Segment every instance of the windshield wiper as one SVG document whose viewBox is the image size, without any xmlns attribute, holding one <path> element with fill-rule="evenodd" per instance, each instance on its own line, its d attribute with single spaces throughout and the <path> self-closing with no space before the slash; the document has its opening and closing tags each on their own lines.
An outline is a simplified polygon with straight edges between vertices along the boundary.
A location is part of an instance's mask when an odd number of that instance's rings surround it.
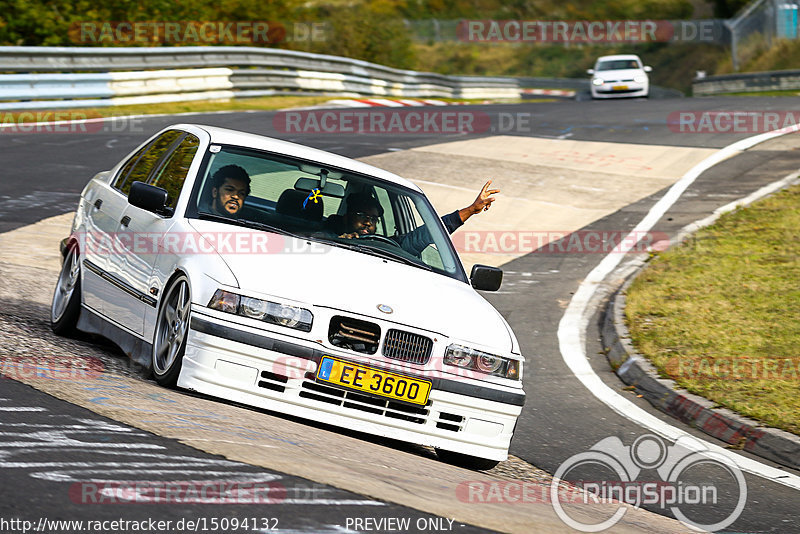
<svg viewBox="0 0 800 534">
<path fill-rule="evenodd" d="M 278 227 L 273 226 L 268 224 L 250 220 L 249 219 L 233 218 L 205 212 L 201 212 L 198 214 L 198 218 L 242 226 L 280 234 L 300 239 L 306 239 L 306 237 L 298 235 Z"/>
<path fill-rule="evenodd" d="M 431 271 L 434 271 L 431 267 L 423 263 L 419 263 L 409 259 L 401 255 L 397 254 L 381 249 L 374 248 L 363 244 L 357 243 L 337 241 L 330 239 L 315 237 L 311 236 L 310 239 L 334 246 L 348 249 L 387 259 L 389 259 Z"/>
</svg>

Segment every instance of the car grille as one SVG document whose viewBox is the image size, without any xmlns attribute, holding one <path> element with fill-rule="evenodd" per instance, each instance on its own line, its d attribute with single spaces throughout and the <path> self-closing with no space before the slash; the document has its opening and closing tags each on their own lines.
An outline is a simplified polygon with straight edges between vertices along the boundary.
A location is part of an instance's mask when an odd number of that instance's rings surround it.
<svg viewBox="0 0 800 534">
<path fill-rule="evenodd" d="M 424 336 L 394 329 L 390 329 L 387 333 L 384 342 L 382 354 L 387 358 L 418 364 L 426 364 L 430 358 L 433 345 L 432 340 Z"/>
</svg>

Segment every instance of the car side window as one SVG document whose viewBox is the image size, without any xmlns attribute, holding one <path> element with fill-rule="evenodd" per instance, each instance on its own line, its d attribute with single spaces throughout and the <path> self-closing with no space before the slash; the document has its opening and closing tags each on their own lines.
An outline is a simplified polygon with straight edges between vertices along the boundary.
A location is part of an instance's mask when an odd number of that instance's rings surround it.
<svg viewBox="0 0 800 534">
<path fill-rule="evenodd" d="M 198 138 L 192 134 L 188 134 L 181 142 L 179 146 L 170 154 L 169 158 L 154 177 L 151 179 L 150 184 L 164 189 L 168 192 L 167 206 L 174 209 L 192 162 L 197 152 L 200 142 Z"/>
<path fill-rule="evenodd" d="M 139 181 L 146 182 L 150 174 L 173 144 L 184 132 L 176 130 L 170 130 L 160 136 L 134 155 L 123 168 L 114 184 L 115 188 L 121 191 L 124 195 L 128 195 L 131 185 L 135 181 Z"/>
</svg>

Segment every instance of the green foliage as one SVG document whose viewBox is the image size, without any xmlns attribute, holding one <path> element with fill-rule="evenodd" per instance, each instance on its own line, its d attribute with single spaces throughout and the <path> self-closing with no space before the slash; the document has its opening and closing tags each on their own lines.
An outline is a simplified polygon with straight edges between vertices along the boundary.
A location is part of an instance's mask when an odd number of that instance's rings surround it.
<svg viewBox="0 0 800 534">
<path fill-rule="evenodd" d="M 442 19 L 517 19 L 562 20 L 590 19 L 597 20 L 617 20 L 642 18 L 657 19 L 678 19 L 690 17 L 693 10 L 690 0 L 615 0 L 600 2 L 589 0 L 580 0 L 567 3 L 554 0 L 541 0 L 534 2 L 527 0 L 432 0 L 407 0 L 398 4 L 398 10 L 404 18 L 413 19 L 437 18 Z"/>
<path fill-rule="evenodd" d="M 398 68 L 413 68 L 415 64 L 415 57 L 411 39 L 402 21 L 397 15 L 392 4 L 379 2 L 339 8 L 322 9 L 317 14 L 317 19 L 326 21 L 329 25 L 328 39 L 321 43 L 313 43 L 312 51 L 363 60 Z"/>
<path fill-rule="evenodd" d="M 679 90 L 688 93 L 697 70 L 705 70 L 709 75 L 717 73 L 717 65 L 729 56 L 729 51 L 723 47 L 706 44 L 685 44 L 655 43 L 635 46 L 567 46 L 557 45 L 496 43 L 488 44 L 474 44 L 445 42 L 428 45 L 418 45 L 417 69 L 448 74 L 465 74 L 534 77 L 587 78 L 586 69 L 590 69 L 598 56 L 620 53 L 637 53 L 645 63 L 653 67 L 651 79 L 654 84 Z"/>
</svg>

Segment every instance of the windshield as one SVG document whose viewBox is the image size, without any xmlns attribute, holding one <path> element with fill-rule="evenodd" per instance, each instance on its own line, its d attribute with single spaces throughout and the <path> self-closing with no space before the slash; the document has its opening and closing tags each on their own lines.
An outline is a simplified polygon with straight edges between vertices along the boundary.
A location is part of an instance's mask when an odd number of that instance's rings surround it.
<svg viewBox="0 0 800 534">
<path fill-rule="evenodd" d="M 638 61 L 634 59 L 630 59 L 628 60 L 612 60 L 599 62 L 595 70 L 598 71 L 620 70 L 631 69 L 640 69 L 641 67 Z"/>
<path fill-rule="evenodd" d="M 397 261 L 466 281 L 463 268 L 441 223 L 424 195 L 409 189 L 372 177 L 351 173 L 310 162 L 239 147 L 212 145 L 194 195 L 197 217 L 275 231 Z"/>
</svg>

